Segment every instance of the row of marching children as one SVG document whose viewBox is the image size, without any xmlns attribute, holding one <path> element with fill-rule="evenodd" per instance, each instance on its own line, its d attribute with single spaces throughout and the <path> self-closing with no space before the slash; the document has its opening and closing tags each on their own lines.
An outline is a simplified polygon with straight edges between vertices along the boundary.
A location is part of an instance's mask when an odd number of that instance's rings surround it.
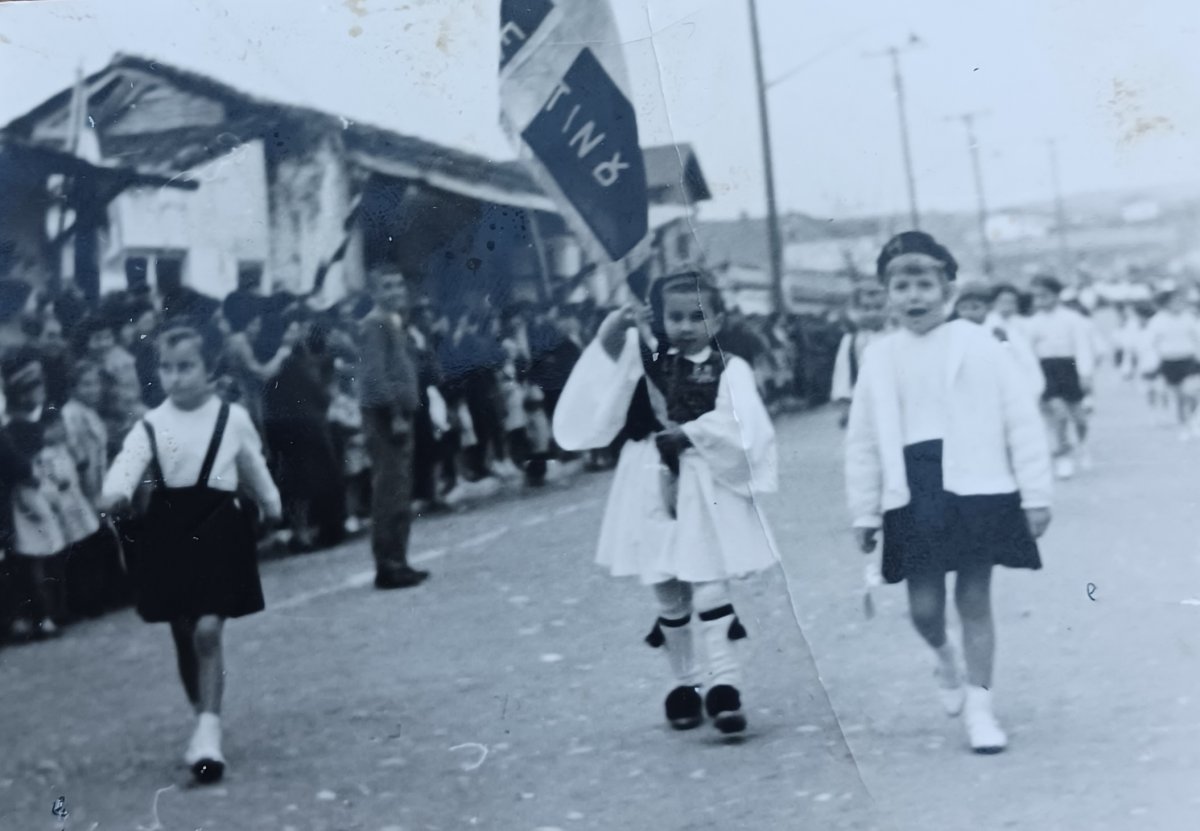
<svg viewBox="0 0 1200 831">
<path fill-rule="evenodd" d="M 1093 463 L 1088 441 L 1090 417 L 1093 411 L 1093 378 L 1105 350 L 1097 328 L 1080 305 L 1064 301 L 1065 287 L 1054 275 L 1043 273 L 1032 277 L 1028 293 L 1011 284 L 967 283 L 957 286 L 947 306 L 950 319 L 961 319 L 983 327 L 1000 342 L 1017 365 L 1033 399 L 1039 402 L 1050 435 L 1055 476 L 1069 480 L 1080 469 L 1089 469 Z M 833 380 L 833 400 L 838 404 L 842 426 L 846 426 L 855 385 L 869 344 L 902 326 L 903 320 L 890 313 L 886 286 L 877 277 L 861 281 L 853 293 L 851 310 L 852 330 L 843 337 L 835 364 Z"/>
<path fill-rule="evenodd" d="M 1181 286 L 1167 285 L 1159 291 L 1154 302 L 1136 303 L 1118 332 L 1120 367 L 1125 378 L 1140 384 L 1149 406 L 1165 425 L 1178 427 L 1181 441 L 1190 441 L 1200 436 L 1200 322 L 1195 305 Z"/>
<path fill-rule="evenodd" d="M 994 634 L 990 596 L 993 567 L 1041 568 L 1038 540 L 1051 522 L 1052 453 L 1036 399 L 1049 395 L 1067 419 L 1080 412 L 1091 368 L 1075 338 L 1080 329 L 1055 303 L 1059 287 L 1049 279 L 1038 282 L 1038 302 L 1045 320 L 1026 329 L 983 293 L 959 292 L 957 319 L 949 320 L 958 265 L 948 251 L 927 234 L 909 231 L 890 240 L 878 257 L 876 281 L 858 294 L 860 330 L 844 345 L 841 389 L 847 397 L 846 485 L 856 548 L 874 554 L 882 538 L 882 578 L 907 585 L 912 622 L 933 653 L 936 683 L 929 692 L 952 715 L 964 714 L 967 745 L 976 753 L 1002 752 L 1009 742 L 992 705 Z M 664 651 L 669 672 L 662 712 L 671 727 L 687 731 L 708 721 L 722 734 L 745 731 L 748 681 L 738 643 L 749 634 L 736 610 L 731 581 L 775 566 L 779 555 L 757 497 L 778 487 L 775 433 L 745 361 L 722 348 L 722 301 L 711 276 L 699 270 L 663 277 L 635 294 L 646 299 L 609 315 L 568 380 L 554 420 L 554 436 L 564 448 L 585 449 L 625 437 L 599 535 L 596 563 L 616 577 L 635 578 L 646 588 L 653 624 L 645 642 Z M 955 599 L 963 627 L 960 651 L 945 629 L 946 577 L 956 573 Z"/>
</svg>

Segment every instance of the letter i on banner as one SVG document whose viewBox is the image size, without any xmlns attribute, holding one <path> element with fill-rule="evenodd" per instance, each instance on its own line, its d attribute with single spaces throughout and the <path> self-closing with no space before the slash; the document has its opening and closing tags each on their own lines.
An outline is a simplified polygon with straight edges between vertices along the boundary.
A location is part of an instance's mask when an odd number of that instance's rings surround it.
<svg viewBox="0 0 1200 831">
<path fill-rule="evenodd" d="M 620 38 L 607 0 L 500 0 L 500 78 L 501 122 L 509 135 L 521 148 L 537 181 L 556 204 L 590 259 L 601 264 L 622 261 L 635 267 L 648 249 L 648 202 L 645 170 Z"/>
</svg>

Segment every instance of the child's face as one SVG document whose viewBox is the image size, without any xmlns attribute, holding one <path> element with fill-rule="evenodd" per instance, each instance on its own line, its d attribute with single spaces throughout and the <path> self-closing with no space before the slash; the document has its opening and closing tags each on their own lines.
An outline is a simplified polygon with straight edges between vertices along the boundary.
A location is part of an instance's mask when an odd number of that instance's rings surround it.
<svg viewBox="0 0 1200 831">
<path fill-rule="evenodd" d="M 937 260 L 924 254 L 912 253 L 898 256 L 888 264 L 886 274 L 889 305 L 903 327 L 915 334 L 925 334 L 945 321 L 945 305 L 951 294 L 950 284 L 946 278 L 943 264 Z"/>
<path fill-rule="evenodd" d="M 74 397 L 83 404 L 93 409 L 98 409 L 101 403 L 102 387 L 99 371 L 94 369 L 87 372 L 78 378 L 73 391 Z"/>
<path fill-rule="evenodd" d="M 91 333 L 88 339 L 87 346 L 89 352 L 96 356 L 103 356 L 115 346 L 115 338 L 112 329 L 101 329 Z"/>
<path fill-rule="evenodd" d="M 666 291 L 662 294 L 663 303 L 663 324 L 666 337 L 671 346 L 677 349 L 684 355 L 695 355 L 708 346 L 712 338 L 717 332 L 717 327 L 706 317 L 695 292 L 690 290 Z M 710 298 L 704 296 L 702 302 L 709 302 Z"/>
<path fill-rule="evenodd" d="M 885 324 L 888 299 L 887 290 L 882 284 L 870 283 L 858 287 L 856 308 L 859 324 L 864 327 L 872 329 L 880 328 Z"/>
<path fill-rule="evenodd" d="M 1032 290 L 1032 297 L 1034 309 L 1038 311 L 1046 312 L 1051 311 L 1058 305 L 1059 299 L 1057 295 L 1043 286 L 1039 285 L 1035 285 Z"/>
<path fill-rule="evenodd" d="M 993 304 L 995 312 L 1002 317 L 1007 318 L 1015 316 L 1019 314 L 1019 304 L 1017 295 L 1010 291 L 1006 291 L 997 295 Z"/>
<path fill-rule="evenodd" d="M 976 324 L 982 325 L 986 319 L 989 309 L 988 305 L 983 299 L 972 297 L 959 300 L 956 305 L 956 311 L 959 317 Z"/>
<path fill-rule="evenodd" d="M 398 313 L 402 314 L 408 312 L 409 298 L 407 283 L 403 275 L 398 273 L 386 273 L 378 277 L 374 290 L 374 299 L 385 312 L 394 314 Z"/>
<path fill-rule="evenodd" d="M 190 410 L 201 406 L 212 392 L 212 382 L 197 338 L 187 338 L 170 345 L 166 344 L 162 346 L 159 362 L 159 375 L 163 390 L 172 402 L 181 409 Z"/>
<path fill-rule="evenodd" d="M 38 341 L 39 345 L 45 353 L 52 355 L 59 355 L 66 351 L 67 344 L 64 338 L 62 325 L 54 318 L 44 323 L 42 333 Z"/>
</svg>

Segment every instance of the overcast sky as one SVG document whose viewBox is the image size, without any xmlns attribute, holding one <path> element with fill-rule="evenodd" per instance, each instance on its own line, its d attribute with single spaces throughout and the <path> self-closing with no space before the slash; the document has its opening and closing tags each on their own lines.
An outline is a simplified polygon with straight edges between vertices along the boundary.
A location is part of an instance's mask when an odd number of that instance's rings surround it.
<svg viewBox="0 0 1200 831">
<path fill-rule="evenodd" d="M 984 3 L 955 0 L 758 1 L 768 80 L 791 74 L 768 92 L 780 206 L 826 217 L 903 210 L 906 202 L 889 62 L 864 55 L 917 35 L 924 45 L 903 55 L 920 207 L 957 210 L 975 204 L 963 126 L 945 117 L 966 111 L 986 111 L 977 124 L 989 202 L 1000 205 L 1045 198 L 1051 193 L 1045 137 L 1059 138 L 1064 189 L 1073 192 L 1200 181 L 1200 4 L 1194 0 L 1012 0 Z M 302 0 L 38 0 L 0 4 L 0 120 L 7 121 L 71 82 L 77 65 L 94 72 L 117 50 L 143 54 L 212 75 L 263 96 L 301 103 L 503 159 L 514 153 L 499 127 L 496 77 L 498 0 Z M 748 16 L 743 0 L 612 0 L 626 49 L 643 143 L 692 142 L 715 195 L 703 213 L 710 218 L 763 213 L 763 183 Z"/>
</svg>

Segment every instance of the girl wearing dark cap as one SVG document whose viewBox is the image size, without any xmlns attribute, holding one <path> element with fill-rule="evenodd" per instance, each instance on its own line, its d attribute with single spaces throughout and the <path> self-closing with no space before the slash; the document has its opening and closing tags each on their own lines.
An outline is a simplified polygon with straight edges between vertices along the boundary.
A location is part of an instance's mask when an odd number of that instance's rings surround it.
<svg viewBox="0 0 1200 831">
<path fill-rule="evenodd" d="M 882 576 L 889 583 L 906 582 L 912 623 L 936 655 L 936 678 L 943 707 L 952 717 L 963 711 L 969 745 L 976 753 L 997 753 L 1008 743 L 991 707 L 994 631 L 989 593 L 994 565 L 1035 569 L 1041 565 L 1035 539 L 1048 527 L 1052 477 L 1045 433 L 1027 383 L 998 340 L 981 327 L 963 320 L 945 322 L 958 266 L 949 252 L 926 233 L 906 232 L 889 241 L 876 264 L 900 327 L 869 347 L 851 408 L 846 447 L 846 482 L 856 537 L 862 553 L 872 553 L 883 530 Z M 946 573 L 956 572 L 955 594 L 966 661 L 965 685 L 957 650 L 946 637 Z"/>
</svg>

